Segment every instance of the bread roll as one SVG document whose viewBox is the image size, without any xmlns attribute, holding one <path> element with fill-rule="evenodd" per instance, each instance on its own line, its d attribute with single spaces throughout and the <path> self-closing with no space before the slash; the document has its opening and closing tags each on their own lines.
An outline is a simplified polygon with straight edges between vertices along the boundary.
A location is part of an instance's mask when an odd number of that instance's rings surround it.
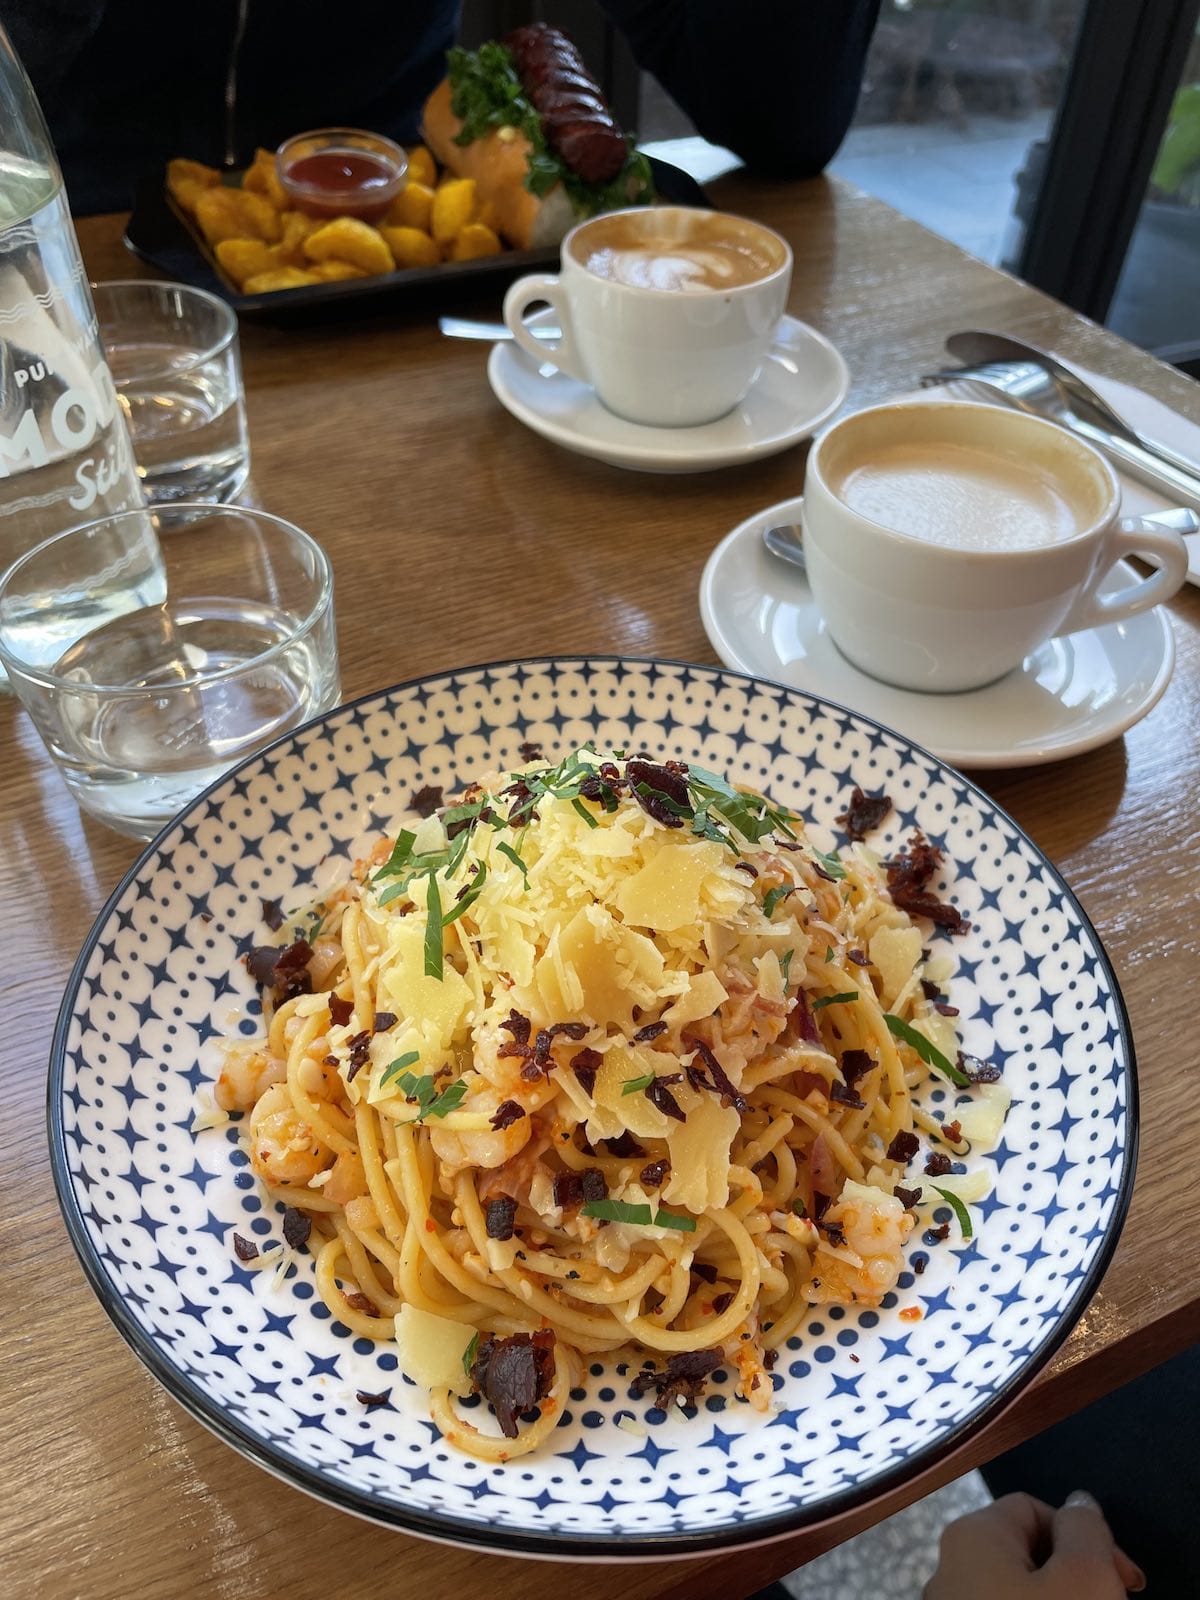
<svg viewBox="0 0 1200 1600">
<path fill-rule="evenodd" d="M 542 199 L 532 194 L 525 186 L 530 146 L 526 136 L 515 128 L 501 127 L 464 146 L 454 142 L 463 124 L 452 112 L 449 80 L 442 81 L 426 103 L 423 116 L 423 138 L 441 165 L 457 175 L 475 179 L 479 198 L 493 205 L 500 234 L 516 249 L 539 249 L 557 245 L 579 218 L 560 182 Z"/>
</svg>

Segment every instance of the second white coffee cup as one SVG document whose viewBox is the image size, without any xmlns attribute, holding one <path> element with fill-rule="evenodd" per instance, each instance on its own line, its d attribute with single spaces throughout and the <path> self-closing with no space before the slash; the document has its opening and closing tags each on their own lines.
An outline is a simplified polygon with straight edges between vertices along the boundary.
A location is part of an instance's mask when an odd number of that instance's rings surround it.
<svg viewBox="0 0 1200 1600">
<path fill-rule="evenodd" d="M 786 307 L 792 268 L 792 250 L 778 234 L 752 221 L 727 214 L 679 207 L 654 207 L 611 213 L 580 224 L 562 241 L 560 274 L 524 276 L 508 290 L 503 316 L 517 343 L 540 364 L 547 363 L 593 388 L 606 408 L 635 423 L 657 426 L 694 426 L 715 420 L 740 403 L 753 384 Z M 536 302 L 549 302 L 562 333 L 557 341 L 537 339 L 524 322 L 525 311 Z"/>
<path fill-rule="evenodd" d="M 806 469 L 803 517 L 805 559 L 813 595 L 837 646 L 852 663 L 877 679 L 906 688 L 940 692 L 976 689 L 1004 675 L 1047 639 L 1120 620 L 1167 600 L 1185 581 L 1188 557 L 1181 535 L 1140 519 L 1119 517 L 1120 489 L 1111 465 L 1092 447 L 1050 422 L 990 405 L 935 401 L 883 405 L 858 412 L 833 425 L 813 446 Z M 1141 556 L 1159 570 L 1109 593 L 1104 582 L 1124 556 Z"/>
</svg>

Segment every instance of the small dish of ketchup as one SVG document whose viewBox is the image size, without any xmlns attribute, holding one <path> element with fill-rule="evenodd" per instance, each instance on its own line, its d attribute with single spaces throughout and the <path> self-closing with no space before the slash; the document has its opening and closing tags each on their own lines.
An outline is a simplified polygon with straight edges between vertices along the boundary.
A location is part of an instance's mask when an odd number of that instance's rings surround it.
<svg viewBox="0 0 1200 1600">
<path fill-rule="evenodd" d="M 281 144 L 275 156 L 279 178 L 295 207 L 313 217 L 352 216 L 371 223 L 380 221 L 405 183 L 408 162 L 403 150 L 386 137 L 358 129 L 326 128 L 297 135 Z"/>
</svg>

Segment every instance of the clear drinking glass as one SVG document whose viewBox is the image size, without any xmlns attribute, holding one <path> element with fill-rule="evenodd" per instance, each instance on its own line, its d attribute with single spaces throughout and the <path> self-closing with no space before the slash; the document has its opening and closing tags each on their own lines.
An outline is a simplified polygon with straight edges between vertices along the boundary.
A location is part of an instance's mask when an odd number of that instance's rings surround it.
<svg viewBox="0 0 1200 1600">
<path fill-rule="evenodd" d="M 175 504 L 103 519 L 48 539 L 0 576 L 0 661 L 81 808 L 122 833 L 148 839 L 191 798 L 241 758 L 337 703 L 340 691 L 331 566 L 313 538 L 278 517 L 239 507 Z"/>
<path fill-rule="evenodd" d="M 184 285 L 142 279 L 92 284 L 101 338 L 132 439 L 138 470 L 147 499 L 155 504 L 185 500 L 233 500 L 246 483 L 250 459 L 236 313 L 227 304 L 207 292 Z"/>
</svg>

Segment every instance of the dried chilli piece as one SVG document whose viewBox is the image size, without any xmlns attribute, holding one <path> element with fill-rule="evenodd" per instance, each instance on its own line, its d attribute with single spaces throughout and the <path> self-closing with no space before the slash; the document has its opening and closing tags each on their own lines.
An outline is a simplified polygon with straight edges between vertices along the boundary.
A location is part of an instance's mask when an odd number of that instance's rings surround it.
<svg viewBox="0 0 1200 1600">
<path fill-rule="evenodd" d="M 943 1122 L 941 1129 L 942 1136 L 949 1141 L 956 1144 L 962 1142 L 962 1132 L 960 1123 L 957 1119 L 950 1122 Z"/>
<path fill-rule="evenodd" d="M 950 1227 L 949 1221 L 945 1221 L 939 1225 L 928 1230 L 928 1237 L 933 1241 L 938 1242 L 942 1242 L 949 1237 Z"/>
<path fill-rule="evenodd" d="M 670 1170 L 670 1163 L 665 1159 L 660 1159 L 646 1165 L 641 1171 L 639 1180 L 644 1188 L 657 1188 L 661 1186 Z"/>
<path fill-rule="evenodd" d="M 351 1081 L 369 1060 L 370 1044 L 372 1035 L 370 1031 L 364 1029 L 350 1038 L 348 1042 L 350 1053 L 349 1057 L 350 1069 L 347 1075 L 347 1082 Z"/>
<path fill-rule="evenodd" d="M 685 1036 L 683 1042 L 685 1046 L 699 1054 L 712 1077 L 716 1092 L 721 1096 L 722 1104 L 726 1106 L 732 1106 L 742 1114 L 748 1109 L 748 1103 L 729 1078 L 711 1048 L 703 1041 L 691 1036 Z"/>
<path fill-rule="evenodd" d="M 373 1393 L 360 1390 L 356 1392 L 356 1400 L 369 1410 L 385 1406 L 389 1403 L 391 1391 L 390 1389 L 377 1393 Z"/>
<path fill-rule="evenodd" d="M 257 946 L 250 949 L 243 960 L 251 976 L 260 987 L 269 988 L 277 1005 L 294 996 L 311 992 L 312 988 L 311 976 L 307 969 L 314 952 L 307 939 L 299 938 L 283 949 L 277 946 Z"/>
<path fill-rule="evenodd" d="M 910 1259 L 910 1264 L 915 1275 L 923 1275 L 928 1263 L 928 1256 L 923 1252 L 916 1252 Z"/>
<path fill-rule="evenodd" d="M 581 1178 L 582 1199 L 585 1203 L 599 1201 L 607 1198 L 607 1185 L 602 1171 L 597 1168 L 589 1168 L 582 1171 Z"/>
<path fill-rule="evenodd" d="M 531 1021 L 512 1009 L 508 1018 L 499 1023 L 499 1027 L 511 1033 L 512 1041 L 499 1047 L 497 1054 L 502 1057 L 528 1054 L 528 1044 L 532 1028 Z"/>
<path fill-rule="evenodd" d="M 933 1008 L 938 1014 L 948 1017 L 957 1017 L 960 1013 L 959 1008 L 953 1006 L 943 1001 L 938 1000 L 933 1003 Z"/>
<path fill-rule="evenodd" d="M 915 1156 L 919 1148 L 919 1141 L 916 1135 L 910 1131 L 903 1130 L 896 1133 L 886 1151 L 886 1159 L 900 1161 L 907 1163 Z"/>
<path fill-rule="evenodd" d="M 833 1247 L 838 1248 L 845 1246 L 846 1242 L 846 1236 L 844 1230 L 840 1224 L 832 1223 L 820 1223 L 819 1228 Z"/>
<path fill-rule="evenodd" d="M 290 1206 L 285 1209 L 283 1217 L 283 1231 L 286 1242 L 291 1248 L 302 1248 L 307 1242 L 311 1234 L 312 1221 L 310 1215 Z"/>
<path fill-rule="evenodd" d="M 638 1030 L 633 1036 L 633 1042 L 638 1043 L 650 1042 L 660 1036 L 668 1030 L 667 1022 L 658 1021 L 647 1024 Z"/>
<path fill-rule="evenodd" d="M 500 1131 L 510 1126 L 527 1114 L 525 1108 L 517 1101 L 509 1099 L 500 1103 L 490 1119 L 490 1125 L 493 1130 Z"/>
<path fill-rule="evenodd" d="M 233 1245 L 235 1254 L 240 1261 L 247 1262 L 254 1260 L 259 1256 L 259 1249 L 256 1243 L 235 1232 L 233 1236 Z"/>
<path fill-rule="evenodd" d="M 832 1196 L 814 1189 L 813 1198 L 813 1218 L 819 1225 L 832 1202 Z"/>
<path fill-rule="evenodd" d="M 333 992 L 327 997 L 332 1025 L 344 1026 L 350 1021 L 354 1008 L 352 1001 L 341 997 Z"/>
<path fill-rule="evenodd" d="M 793 1029 L 797 1038 L 804 1042 L 820 1045 L 823 1043 L 815 1017 L 803 988 L 799 989 L 796 995 L 795 1003 L 788 1023 Z"/>
<path fill-rule="evenodd" d="M 374 1015 L 372 1030 L 376 1034 L 387 1031 L 394 1026 L 397 1020 L 397 1014 L 389 1012 L 376 1011 Z"/>
<path fill-rule="evenodd" d="M 444 791 L 442 785 L 425 785 L 415 791 L 410 799 L 410 806 L 421 818 L 426 819 L 435 813 L 442 804 Z"/>
<path fill-rule="evenodd" d="M 377 1306 L 369 1297 L 357 1290 L 348 1294 L 344 1293 L 343 1297 L 348 1307 L 362 1314 L 372 1317 L 379 1317 L 379 1312 Z"/>
<path fill-rule="evenodd" d="M 549 1392 L 553 1380 L 555 1335 L 551 1329 L 542 1329 L 532 1334 L 520 1333 L 504 1338 L 490 1336 L 479 1344 L 470 1372 L 473 1387 L 490 1405 L 506 1438 L 517 1438 L 517 1418 L 535 1407 Z"/>
<path fill-rule="evenodd" d="M 757 878 L 759 874 L 757 868 L 751 862 L 741 859 L 734 863 L 735 869 L 743 872 L 752 880 Z"/>
<path fill-rule="evenodd" d="M 921 1198 L 921 1188 L 912 1189 L 897 1185 L 893 1189 L 893 1193 L 905 1209 L 913 1209 Z"/>
<path fill-rule="evenodd" d="M 875 1063 L 867 1050 L 853 1049 L 843 1052 L 840 1062 L 841 1072 L 846 1084 L 851 1088 L 855 1087 L 859 1080 L 874 1068 Z"/>
<path fill-rule="evenodd" d="M 632 758 L 627 763 L 625 776 L 641 808 L 655 820 L 670 828 L 680 828 L 684 819 L 679 813 L 692 814 L 686 781 L 677 763 L 662 765 L 640 758 Z"/>
<path fill-rule="evenodd" d="M 973 1083 L 994 1083 L 1001 1079 L 1002 1071 L 999 1066 L 960 1051 L 957 1057 L 956 1067 Z"/>
<path fill-rule="evenodd" d="M 856 784 L 845 812 L 836 818 L 851 841 L 862 841 L 868 832 L 879 824 L 892 808 L 892 802 L 886 794 L 868 795 Z"/>
<path fill-rule="evenodd" d="M 572 1171 L 568 1171 L 554 1175 L 552 1187 L 553 1204 L 564 1211 L 583 1205 L 582 1175 Z"/>
<path fill-rule="evenodd" d="M 516 1211 L 516 1201 L 509 1196 L 499 1196 L 488 1201 L 485 1213 L 485 1229 L 488 1237 L 499 1241 L 507 1241 L 513 1237 Z"/>
<path fill-rule="evenodd" d="M 942 850 L 928 841 L 920 830 L 916 830 L 904 848 L 886 866 L 888 890 L 893 903 L 911 915 L 924 916 L 953 934 L 966 932 L 970 926 L 956 908 L 941 900 L 927 888 L 928 882 L 944 859 Z"/>
<path fill-rule="evenodd" d="M 599 1052 L 590 1048 L 584 1048 L 573 1056 L 569 1065 L 585 1093 L 590 1097 L 593 1093 L 596 1077 L 604 1059 Z"/>
<path fill-rule="evenodd" d="M 262 922 L 273 932 L 277 931 L 282 927 L 284 920 L 280 899 L 273 900 L 261 899 Z"/>
<path fill-rule="evenodd" d="M 663 1114 L 680 1122 L 686 1122 L 686 1115 L 670 1091 L 670 1085 L 682 1080 L 682 1074 L 674 1074 L 653 1078 L 644 1091 L 647 1099 Z"/>
<path fill-rule="evenodd" d="M 626 1159 L 639 1157 L 645 1155 L 645 1150 L 628 1130 L 624 1130 L 619 1136 L 603 1141 L 609 1153 L 619 1159 Z"/>
<path fill-rule="evenodd" d="M 847 951 L 847 959 L 853 963 L 861 967 L 865 967 L 869 965 L 869 959 L 865 953 L 861 950 L 852 948 Z"/>
<path fill-rule="evenodd" d="M 694 1276 L 698 1277 L 710 1285 L 715 1283 L 718 1275 L 716 1267 L 707 1263 L 693 1263 L 691 1270 Z"/>
<path fill-rule="evenodd" d="M 927 1155 L 924 1167 L 925 1174 L 932 1177 L 943 1176 L 950 1173 L 953 1164 L 949 1156 L 941 1152 L 932 1152 Z"/>
<path fill-rule="evenodd" d="M 724 1291 L 714 1297 L 712 1304 L 713 1312 L 718 1315 L 723 1314 L 734 1299 L 734 1295 L 732 1291 Z"/>
<path fill-rule="evenodd" d="M 542 747 L 539 743 L 531 741 L 524 741 L 518 747 L 518 752 L 522 760 L 527 764 L 544 759 Z"/>
<path fill-rule="evenodd" d="M 834 1079 L 831 1083 L 829 1089 L 829 1097 L 831 1101 L 855 1109 L 864 1109 L 866 1103 L 857 1093 L 854 1089 L 847 1086 L 838 1079 Z"/>
<path fill-rule="evenodd" d="M 678 1399 L 682 1399 L 685 1405 L 695 1405 L 702 1393 L 707 1378 L 720 1367 L 724 1358 L 721 1349 L 703 1349 L 678 1353 L 669 1357 L 665 1371 L 660 1372 L 652 1368 L 643 1370 L 636 1375 L 632 1384 L 633 1392 L 641 1397 L 651 1388 L 657 1392 L 659 1405 L 665 1408 Z"/>
</svg>

